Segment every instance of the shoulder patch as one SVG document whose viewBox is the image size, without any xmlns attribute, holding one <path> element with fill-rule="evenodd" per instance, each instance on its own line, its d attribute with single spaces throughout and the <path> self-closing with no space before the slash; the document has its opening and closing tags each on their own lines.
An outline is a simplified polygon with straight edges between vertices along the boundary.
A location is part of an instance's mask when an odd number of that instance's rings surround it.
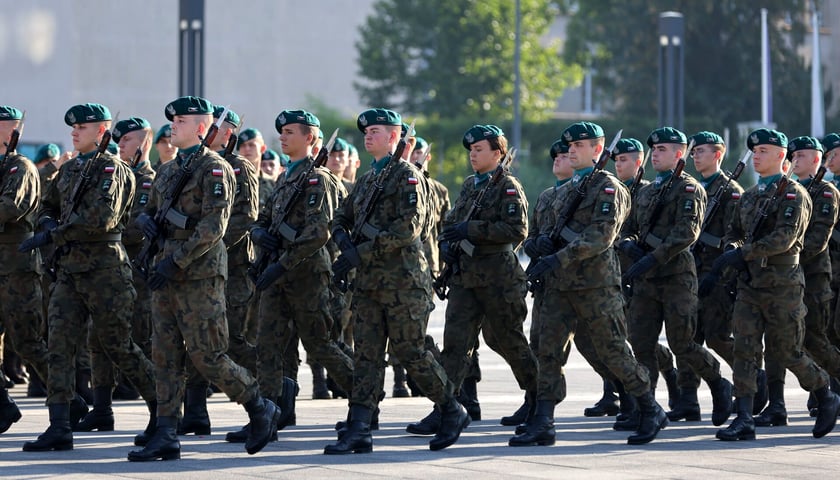
<svg viewBox="0 0 840 480">
<path fill-rule="evenodd" d="M 604 193 L 605 193 L 609 195 L 614 195 L 616 190 L 615 189 L 614 187 L 609 187 L 609 186 L 604 188 Z"/>
<path fill-rule="evenodd" d="M 241 173 L 241 168 L 238 167 L 233 169 L 235 175 L 240 175 Z"/>
<path fill-rule="evenodd" d="M 15 166 L 9 169 L 9 173 L 15 173 L 18 169 L 19 167 L 17 166 Z"/>
<path fill-rule="evenodd" d="M 108 165 L 110 166 L 105 166 L 103 170 L 104 173 L 113 173 L 115 170 L 115 168 L 116 167 Z"/>
<path fill-rule="evenodd" d="M 824 192 L 823 190 L 822 196 L 825 198 L 832 198 L 833 196 L 833 192 L 830 190 L 825 190 Z"/>
<path fill-rule="evenodd" d="M 412 176 L 408 177 L 407 182 L 410 185 L 414 185 L 418 184 L 418 179 L 415 177 L 410 177 Z"/>
<path fill-rule="evenodd" d="M 731 197 L 732 199 L 736 199 L 736 200 L 741 198 L 741 193 L 737 192 L 732 192 Z"/>
<path fill-rule="evenodd" d="M 221 169 L 212 169 L 212 172 L 211 172 L 213 176 L 219 176 L 219 177 L 223 176 L 223 170 Z"/>
<path fill-rule="evenodd" d="M 517 190 L 514 188 L 507 188 L 506 190 L 506 194 L 509 195 L 517 195 Z"/>
<path fill-rule="evenodd" d="M 687 192 L 691 193 L 696 191 L 696 189 L 695 185 L 689 184 L 685 186 L 685 192 Z"/>
<path fill-rule="evenodd" d="M 152 185 L 152 182 L 145 181 L 141 184 L 141 188 L 148 189 L 150 189 Z"/>
<path fill-rule="evenodd" d="M 785 198 L 788 200 L 792 200 L 796 199 L 796 194 L 793 192 L 789 193 L 786 193 Z"/>
<path fill-rule="evenodd" d="M 316 177 L 312 178 L 311 177 L 308 181 L 309 185 L 317 185 L 319 182 L 318 178 Z"/>
</svg>

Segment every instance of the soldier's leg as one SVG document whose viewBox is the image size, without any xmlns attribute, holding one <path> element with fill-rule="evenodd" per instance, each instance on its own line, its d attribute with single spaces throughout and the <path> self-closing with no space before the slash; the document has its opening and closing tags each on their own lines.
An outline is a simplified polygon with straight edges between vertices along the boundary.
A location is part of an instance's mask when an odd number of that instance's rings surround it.
<svg viewBox="0 0 840 480">
<path fill-rule="evenodd" d="M 46 341 L 41 334 L 44 321 L 42 306 L 43 299 L 39 276 L 33 272 L 0 276 L 0 313 L 5 324 L 6 333 L 12 342 L 14 348 L 24 361 L 30 365 L 37 373 L 39 377 L 46 378 L 48 353 Z"/>
<path fill-rule="evenodd" d="M 804 348 L 811 355 L 813 359 L 833 377 L 840 377 L 840 350 L 829 342 L 827 335 L 831 291 L 829 285 L 828 274 L 809 276 L 806 280 L 807 290 L 804 296 L 804 301 L 807 311 L 805 318 Z"/>
<path fill-rule="evenodd" d="M 650 378 L 651 388 L 655 390 L 659 372 L 659 365 L 656 353 L 659 337 L 663 324 L 662 297 L 657 287 L 643 279 L 635 282 L 628 310 L 627 325 L 628 337 L 637 361 L 647 368 Z"/>
<path fill-rule="evenodd" d="M 378 296 L 381 292 L 367 291 L 355 291 L 353 301 L 354 347 L 354 360 L 353 387 L 349 404 L 361 406 L 372 411 L 378 406 L 378 398 L 384 378 L 384 359 L 387 337 L 387 326 L 385 318 L 384 308 Z"/>
<path fill-rule="evenodd" d="M 254 293 L 254 288 L 251 281 L 247 277 L 247 264 L 233 265 L 229 270 L 226 287 L 227 319 L 230 338 L 228 354 L 234 362 L 246 368 L 255 375 L 256 369 L 256 347 L 247 341 L 245 333 L 249 305 Z"/>
<path fill-rule="evenodd" d="M 733 299 L 723 286 L 718 285 L 709 296 L 701 299 L 698 311 L 699 327 L 702 331 L 703 336 L 708 347 L 716 353 L 732 368 L 733 362 L 734 339 L 732 335 L 732 312 L 734 305 Z"/>
<path fill-rule="evenodd" d="M 466 375 L 470 360 L 470 355 L 474 347 L 485 311 L 483 306 L 474 289 L 468 289 L 454 284 L 450 289 L 445 315 L 444 336 L 444 346 L 441 356 L 441 362 L 450 381 L 455 385 L 460 385 Z M 418 382 L 419 387 L 423 390 L 423 385 Z M 424 391 L 425 395 L 429 396 L 429 392 Z"/>
<path fill-rule="evenodd" d="M 552 400 L 558 403 L 564 400 L 567 392 L 564 368 L 567 358 L 566 351 L 573 340 L 579 318 L 567 293 L 551 289 L 546 291 L 546 295 L 540 306 L 540 339 L 538 356 L 539 364 L 538 375 L 537 400 Z"/>
<path fill-rule="evenodd" d="M 286 374 L 286 366 L 284 359 L 285 351 L 289 346 L 291 334 L 289 320 L 293 314 L 287 302 L 286 295 L 281 283 L 277 282 L 260 293 L 259 311 L 256 374 L 259 381 L 261 392 L 269 398 L 276 398 L 281 395 L 283 387 L 283 379 Z"/>
<path fill-rule="evenodd" d="M 59 271 L 57 279 L 54 284 L 50 298 L 48 310 L 48 326 L 49 330 L 48 341 L 48 370 L 47 379 L 48 391 L 47 404 L 69 403 L 75 396 L 76 364 L 76 357 L 80 342 L 85 342 L 85 337 L 81 337 L 75 333 L 85 331 L 85 325 L 88 320 L 88 311 L 83 296 L 76 290 L 75 285 L 82 279 L 72 278 L 70 274 Z"/>
</svg>

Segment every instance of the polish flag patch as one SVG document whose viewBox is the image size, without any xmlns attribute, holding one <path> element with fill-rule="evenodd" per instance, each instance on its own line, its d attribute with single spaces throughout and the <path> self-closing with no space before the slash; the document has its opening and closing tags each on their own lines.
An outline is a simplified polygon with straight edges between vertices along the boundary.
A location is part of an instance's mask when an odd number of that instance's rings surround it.
<svg viewBox="0 0 840 480">
<path fill-rule="evenodd" d="M 115 167 L 113 166 L 105 166 L 103 170 L 104 173 L 112 173 L 115 171 Z"/>
<path fill-rule="evenodd" d="M 152 182 L 143 182 L 142 184 L 142 188 L 146 189 L 150 189 L 152 185 Z"/>
<path fill-rule="evenodd" d="M 738 192 L 732 192 L 731 198 L 736 200 L 741 198 L 741 194 Z"/>
<path fill-rule="evenodd" d="M 318 179 L 317 177 L 315 178 L 310 178 L 308 181 L 309 185 L 317 185 L 318 183 Z"/>
<path fill-rule="evenodd" d="M 213 176 L 219 176 L 219 177 L 223 176 L 223 170 L 221 169 L 212 169 L 212 172 L 211 172 Z"/>
<path fill-rule="evenodd" d="M 829 190 L 825 190 L 822 194 L 824 198 L 832 198 L 833 196 L 833 192 Z"/>
<path fill-rule="evenodd" d="M 692 193 L 696 191 L 696 187 L 693 185 L 686 185 L 685 188 L 685 192 L 687 192 Z"/>
<path fill-rule="evenodd" d="M 418 179 L 415 177 L 408 177 L 407 182 L 410 185 L 414 185 L 418 184 Z"/>
<path fill-rule="evenodd" d="M 796 199 L 796 194 L 794 193 L 786 193 L 786 194 L 785 198 L 788 200 L 792 200 Z"/>
<path fill-rule="evenodd" d="M 517 192 L 515 188 L 509 188 L 507 189 L 506 190 L 506 194 L 509 195 L 517 195 Z"/>
<path fill-rule="evenodd" d="M 233 170 L 235 175 L 240 175 L 241 171 L 241 169 L 239 168 L 234 168 Z"/>
<path fill-rule="evenodd" d="M 606 194 L 613 195 L 615 194 L 615 188 L 611 187 L 605 187 L 604 191 Z"/>
<path fill-rule="evenodd" d="M 15 166 L 9 169 L 9 173 L 15 173 L 18 169 L 20 167 Z"/>
</svg>

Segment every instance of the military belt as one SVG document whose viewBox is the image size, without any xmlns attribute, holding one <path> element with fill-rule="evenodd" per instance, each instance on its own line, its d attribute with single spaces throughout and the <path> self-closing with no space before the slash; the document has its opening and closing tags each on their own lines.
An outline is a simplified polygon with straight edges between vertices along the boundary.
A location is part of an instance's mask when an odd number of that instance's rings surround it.
<svg viewBox="0 0 840 480">
<path fill-rule="evenodd" d="M 513 248 L 512 244 L 508 243 L 507 244 L 489 245 L 479 245 L 475 246 L 472 256 L 482 256 L 506 252 L 512 252 Z"/>
<path fill-rule="evenodd" d="M 799 264 L 799 254 L 793 255 L 779 255 L 768 257 L 762 257 L 761 262 L 761 266 L 765 267 L 768 265 L 795 265 Z"/>
<path fill-rule="evenodd" d="M 14 232 L 10 233 L 0 233 L 0 244 L 12 244 L 19 243 L 32 237 L 33 237 L 33 232 Z"/>
<path fill-rule="evenodd" d="M 120 242 L 122 238 L 122 233 L 105 233 L 103 234 L 98 234 L 84 235 L 77 238 L 73 238 L 69 239 L 69 241 L 81 243 L 114 242 Z"/>
<path fill-rule="evenodd" d="M 710 234 L 706 232 L 702 232 L 698 240 L 704 244 L 718 249 L 722 249 L 722 238 Z"/>
</svg>

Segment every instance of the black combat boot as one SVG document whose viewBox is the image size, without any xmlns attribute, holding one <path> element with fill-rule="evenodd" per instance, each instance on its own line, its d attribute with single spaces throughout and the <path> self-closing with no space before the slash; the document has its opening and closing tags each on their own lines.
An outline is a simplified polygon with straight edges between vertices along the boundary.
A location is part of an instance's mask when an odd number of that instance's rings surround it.
<svg viewBox="0 0 840 480">
<path fill-rule="evenodd" d="M 664 411 L 656 401 L 652 391 L 649 391 L 644 394 L 636 398 L 639 408 L 640 415 L 639 428 L 634 435 L 628 436 L 627 443 L 631 445 L 639 445 L 648 443 L 655 439 L 660 429 L 665 428 L 668 424 L 668 419 Z"/>
<path fill-rule="evenodd" d="M 433 435 L 439 430 L 441 422 L 441 413 L 438 405 L 434 405 L 432 412 L 418 422 L 407 425 L 406 430 L 409 433 L 417 435 Z"/>
<path fill-rule="evenodd" d="M 476 421 L 481 421 L 481 409 L 477 394 L 477 381 L 475 377 L 464 378 L 458 397 L 458 400 L 464 407 L 470 416 L 471 420 Z"/>
<path fill-rule="evenodd" d="M 691 421 L 701 421 L 701 413 L 697 395 L 697 388 L 691 387 L 682 387 L 679 398 L 671 411 L 667 412 L 668 419 L 671 421 L 678 421 L 682 420 Z"/>
<path fill-rule="evenodd" d="M 718 426 L 723 424 L 727 421 L 733 410 L 733 385 L 727 379 L 720 377 L 719 379 L 711 382 L 707 382 L 711 390 L 713 403 L 712 420 L 713 425 Z"/>
<path fill-rule="evenodd" d="M 371 431 L 379 430 L 379 422 L 380 408 L 377 406 L 373 411 L 370 421 L 370 425 L 369 427 Z M 335 430 L 339 432 L 339 437 L 342 433 L 342 432 L 347 430 L 349 423 L 349 411 L 347 421 L 338 421 L 335 426 Z M 384 395 L 381 397 L 384 398 Z"/>
<path fill-rule="evenodd" d="M 662 377 L 666 383 L 668 394 L 668 405 L 671 410 L 675 409 L 678 401 L 681 396 L 681 390 L 678 384 L 678 371 L 676 368 L 672 368 L 661 373 Z"/>
<path fill-rule="evenodd" d="M 197 387 L 191 387 L 186 389 L 185 394 L 184 413 L 183 417 L 179 423 L 177 430 L 177 435 L 186 435 L 192 433 L 199 435 L 210 435 L 211 431 L 211 425 L 207 408 L 207 403 L 206 386 Z"/>
<path fill-rule="evenodd" d="M 173 460 L 180 459 L 180 443 L 176 433 L 177 418 L 173 416 L 157 417 L 155 432 L 151 437 L 145 447 L 141 450 L 130 451 L 127 457 L 129 461 L 140 462 L 160 460 Z"/>
<path fill-rule="evenodd" d="M 775 381 L 768 384 L 769 400 L 769 405 L 757 416 L 753 418 L 756 427 L 777 426 L 783 426 L 788 424 L 784 396 L 784 382 Z"/>
<path fill-rule="evenodd" d="M 620 408 L 618 403 L 618 399 L 612 382 L 604 378 L 603 385 L 603 392 L 602 397 L 591 407 L 584 408 L 584 416 L 589 417 L 614 416 L 618 413 Z"/>
<path fill-rule="evenodd" d="M 443 449 L 455 443 L 458 439 L 461 433 L 470 424 L 470 418 L 463 406 L 453 397 L 447 403 L 440 405 L 441 417 L 441 422 L 440 427 L 436 435 L 430 442 L 430 450 L 435 451 Z"/>
<path fill-rule="evenodd" d="M 536 403 L 535 414 L 528 422 L 527 427 L 525 432 L 514 436 L 509 441 L 509 446 L 531 446 L 538 445 L 543 446 L 550 445 L 554 445 L 556 436 L 554 421 L 554 410 L 556 402 L 552 400 L 538 400 Z"/>
<path fill-rule="evenodd" d="M 327 445 L 324 450 L 324 454 L 331 455 L 355 453 L 368 453 L 372 452 L 372 438 L 370 426 L 372 412 L 370 408 L 360 405 L 354 404 L 350 406 L 346 428 L 343 433 L 339 433 L 339 439 L 337 443 Z"/>
<path fill-rule="evenodd" d="M 806 403 L 806 408 L 808 409 L 810 417 L 814 418 L 818 415 L 817 401 L 814 392 L 809 392 L 809 396 Z"/>
<path fill-rule="evenodd" d="M 312 399 L 332 399 L 331 395 L 326 383 L 326 372 L 324 367 L 317 363 L 312 363 L 310 366 L 312 371 L 313 383 Z"/>
<path fill-rule="evenodd" d="M 10 428 L 12 424 L 20 420 L 22 416 L 20 411 L 13 399 L 9 395 L 7 390 L 4 387 L 0 392 L 0 434 L 4 433 Z"/>
<path fill-rule="evenodd" d="M 768 403 L 769 398 L 768 381 L 765 369 L 758 369 L 756 373 L 756 379 L 757 391 L 753 398 L 753 415 L 759 415 Z"/>
<path fill-rule="evenodd" d="M 249 430 L 247 439 L 245 443 L 246 452 L 252 455 L 263 449 L 276 433 L 278 424 L 281 414 L 275 403 L 258 395 L 244 405 L 249 417 Z"/>
<path fill-rule="evenodd" d="M 406 398 L 411 396 L 406 384 L 406 370 L 400 365 L 393 365 L 394 380 L 394 384 L 392 393 L 392 397 L 397 398 Z"/>
<path fill-rule="evenodd" d="M 755 440 L 755 427 L 756 425 L 752 416 L 753 406 L 753 396 L 745 396 L 736 399 L 737 416 L 728 428 L 718 430 L 715 437 L 724 441 Z"/>
<path fill-rule="evenodd" d="M 157 401 L 147 401 L 146 404 L 150 414 L 148 423 L 144 431 L 134 437 L 134 446 L 146 446 L 154 434 L 156 429 L 157 419 Z"/>
<path fill-rule="evenodd" d="M 114 430 L 114 416 L 112 408 L 112 391 L 110 386 L 98 386 L 93 389 L 93 408 L 73 429 L 74 432 L 90 432 L 96 430 L 101 432 Z"/>
<path fill-rule="evenodd" d="M 281 430 L 288 426 L 292 426 L 296 425 L 296 413 L 295 409 L 296 403 L 296 398 L 300 389 L 299 384 L 293 379 L 289 377 L 283 377 L 283 392 L 276 400 L 276 405 L 280 414 L 277 424 L 277 430 Z"/>
<path fill-rule="evenodd" d="M 70 403 L 69 412 L 69 417 L 71 428 L 74 428 L 78 425 L 79 421 L 87 415 L 89 411 L 86 401 L 77 392 Z"/>
<path fill-rule="evenodd" d="M 524 403 L 510 416 L 502 417 L 500 423 L 505 426 L 516 426 L 525 423 L 534 412 L 536 401 L 536 394 L 533 392 L 526 392 Z"/>
<path fill-rule="evenodd" d="M 840 410 L 840 396 L 830 390 L 827 385 L 813 392 L 818 400 L 818 412 L 812 433 L 815 438 L 821 438 L 833 430 L 836 424 L 838 413 Z"/>
<path fill-rule="evenodd" d="M 612 428 L 617 431 L 630 431 L 634 432 L 638 430 L 639 426 L 640 415 L 636 399 L 625 390 L 624 386 L 620 382 L 616 381 L 614 385 L 619 396 L 620 404 L 620 412 L 616 417 L 616 421 Z"/>
<path fill-rule="evenodd" d="M 36 441 L 26 442 L 23 446 L 23 451 L 48 451 L 55 450 L 57 451 L 73 449 L 73 436 L 70 424 L 70 406 L 66 403 L 48 405 L 50 425 L 44 433 L 40 435 Z"/>
<path fill-rule="evenodd" d="M 88 370 L 77 369 L 76 370 L 76 377 L 75 388 L 78 395 L 80 395 L 86 404 L 91 404 L 93 401 L 93 392 L 91 388 L 91 372 Z M 71 426 L 75 426 L 73 419 L 73 415 L 72 404 L 71 406 Z"/>
</svg>

